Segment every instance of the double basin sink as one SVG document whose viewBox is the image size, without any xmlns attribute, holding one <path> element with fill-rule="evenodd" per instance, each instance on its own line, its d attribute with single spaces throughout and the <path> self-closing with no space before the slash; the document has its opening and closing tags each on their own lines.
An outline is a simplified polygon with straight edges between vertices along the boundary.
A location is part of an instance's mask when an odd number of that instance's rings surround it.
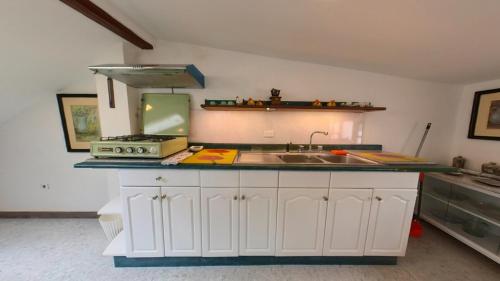
<svg viewBox="0 0 500 281">
<path fill-rule="evenodd" d="M 280 165 L 289 164 L 312 165 L 380 165 L 379 163 L 351 155 L 335 155 L 327 153 L 314 153 L 306 152 L 302 153 L 276 152 L 271 152 L 267 153 L 261 152 L 240 152 L 239 156 L 235 163 L 246 164 L 282 164 Z"/>
</svg>

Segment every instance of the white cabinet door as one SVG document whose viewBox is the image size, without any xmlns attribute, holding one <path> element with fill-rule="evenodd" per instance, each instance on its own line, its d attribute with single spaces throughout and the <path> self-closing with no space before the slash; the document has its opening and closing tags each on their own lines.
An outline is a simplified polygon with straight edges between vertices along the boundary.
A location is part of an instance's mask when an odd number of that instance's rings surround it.
<svg viewBox="0 0 500 281">
<path fill-rule="evenodd" d="M 372 195 L 372 189 L 330 189 L 327 213 L 326 227 L 323 254 L 325 256 L 362 256 L 364 252 Z"/>
<path fill-rule="evenodd" d="M 123 221 L 126 240 L 126 255 L 129 257 L 160 257 L 164 255 L 162 215 L 161 210 L 160 187 L 121 187 L 121 194 L 123 213 Z"/>
<path fill-rule="evenodd" d="M 278 191 L 277 232 L 276 245 L 276 255 L 281 256 L 321 256 L 322 254 L 328 194 L 328 189 L 300 188 L 280 188 Z"/>
<path fill-rule="evenodd" d="M 365 255 L 378 256 L 404 256 L 406 250 L 409 232 L 414 208 L 417 191 L 405 189 L 380 189 L 374 190 L 370 214 L 369 224 L 365 250 Z"/>
<path fill-rule="evenodd" d="M 239 188 L 202 188 L 201 193 L 202 235 L 202 256 L 210 257 L 217 256 L 238 256 L 238 226 Z"/>
<path fill-rule="evenodd" d="M 201 231 L 200 208 L 200 187 L 161 187 L 164 234 L 165 256 L 201 256 Z"/>
<path fill-rule="evenodd" d="M 240 188 L 240 212 L 239 231 L 240 237 L 239 250 L 239 254 L 243 256 L 255 255 L 258 256 L 273 256 L 275 253 L 276 213 L 277 193 L 277 188 Z"/>
</svg>

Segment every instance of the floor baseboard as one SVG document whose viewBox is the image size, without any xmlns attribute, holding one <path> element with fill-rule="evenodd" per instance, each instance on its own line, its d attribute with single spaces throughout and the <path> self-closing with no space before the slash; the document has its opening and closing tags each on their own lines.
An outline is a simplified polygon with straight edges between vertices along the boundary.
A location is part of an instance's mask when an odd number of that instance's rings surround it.
<svg viewBox="0 0 500 281">
<path fill-rule="evenodd" d="M 98 218 L 97 212 L 23 212 L 11 211 L 13 212 L 7 211 L 0 211 L 0 218 Z"/>
<path fill-rule="evenodd" d="M 207 266 L 237 266 L 260 265 L 397 265 L 397 257 L 387 256 L 360 256 L 348 257 L 326 256 L 292 256 L 288 257 L 282 256 L 250 256 L 228 257 L 168 257 L 146 258 L 129 258 L 122 256 L 114 256 L 114 263 L 115 267 L 152 267 Z"/>
</svg>

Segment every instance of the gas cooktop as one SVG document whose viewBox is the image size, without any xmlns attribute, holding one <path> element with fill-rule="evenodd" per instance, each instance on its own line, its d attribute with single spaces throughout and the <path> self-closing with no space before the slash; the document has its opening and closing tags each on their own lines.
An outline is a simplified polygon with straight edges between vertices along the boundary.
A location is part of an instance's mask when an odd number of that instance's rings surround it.
<svg viewBox="0 0 500 281">
<path fill-rule="evenodd" d="M 90 151 L 92 156 L 97 157 L 143 158 L 163 158 L 187 148 L 187 137 L 179 137 L 159 135 L 149 135 L 139 134 L 135 135 L 128 135 L 112 137 L 104 137 L 99 141 L 92 141 Z"/>
</svg>

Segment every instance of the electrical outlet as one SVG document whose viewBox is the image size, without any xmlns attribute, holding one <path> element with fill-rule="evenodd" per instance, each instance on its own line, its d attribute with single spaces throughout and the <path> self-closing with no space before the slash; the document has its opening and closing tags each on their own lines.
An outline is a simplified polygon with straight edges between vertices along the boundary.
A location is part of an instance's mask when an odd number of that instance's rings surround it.
<svg viewBox="0 0 500 281">
<path fill-rule="evenodd" d="M 263 134 L 264 138 L 273 138 L 274 136 L 274 130 L 264 130 Z"/>
<path fill-rule="evenodd" d="M 48 184 L 40 184 L 40 188 L 47 190 L 50 189 L 50 185 Z"/>
</svg>

